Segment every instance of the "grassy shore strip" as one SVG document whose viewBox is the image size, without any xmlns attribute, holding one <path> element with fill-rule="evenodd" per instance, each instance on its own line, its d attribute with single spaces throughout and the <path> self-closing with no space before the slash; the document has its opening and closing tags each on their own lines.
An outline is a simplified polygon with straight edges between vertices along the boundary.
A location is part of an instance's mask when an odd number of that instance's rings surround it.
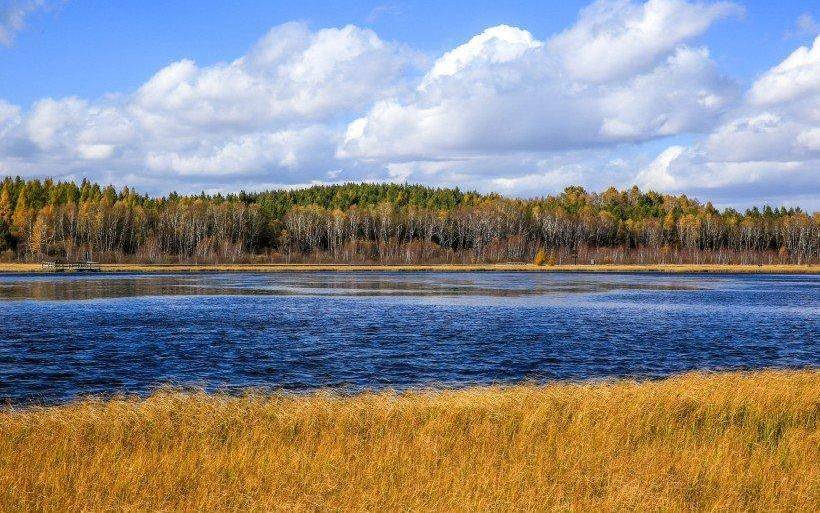
<svg viewBox="0 0 820 513">
<path fill-rule="evenodd" d="M 820 265 L 802 265 L 788 264 L 754 265 L 690 264 L 589 265 L 572 265 L 538 266 L 520 263 L 506 264 L 474 264 L 394 265 L 324 264 L 118 264 L 101 264 L 101 271 L 115 273 L 185 273 L 208 272 L 330 272 L 358 271 L 407 272 L 615 272 L 620 273 L 641 272 L 664 273 L 732 273 L 755 274 L 820 274 Z M 0 263 L 0 273 L 32 273 L 47 272 L 38 263 Z"/>
<path fill-rule="evenodd" d="M 325 392 L 307 396 L 261 395 L 231 396 L 159 392 L 146 399 L 88 400 L 62 406 L 0 411 L 0 510 L 95 511 L 231 511 L 521 511 L 540 510 L 585 511 L 820 511 L 820 370 L 682 375 L 660 381 L 562 384 L 340 396 Z"/>
</svg>

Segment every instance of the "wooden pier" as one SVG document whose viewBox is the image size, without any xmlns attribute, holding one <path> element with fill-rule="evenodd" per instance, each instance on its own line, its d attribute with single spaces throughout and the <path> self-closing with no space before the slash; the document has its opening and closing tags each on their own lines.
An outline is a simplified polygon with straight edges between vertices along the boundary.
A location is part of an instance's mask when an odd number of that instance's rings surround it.
<svg viewBox="0 0 820 513">
<path fill-rule="evenodd" d="M 42 262 L 42 268 L 47 271 L 56 272 L 100 272 L 100 267 L 99 263 L 87 261 L 88 262 Z"/>
</svg>

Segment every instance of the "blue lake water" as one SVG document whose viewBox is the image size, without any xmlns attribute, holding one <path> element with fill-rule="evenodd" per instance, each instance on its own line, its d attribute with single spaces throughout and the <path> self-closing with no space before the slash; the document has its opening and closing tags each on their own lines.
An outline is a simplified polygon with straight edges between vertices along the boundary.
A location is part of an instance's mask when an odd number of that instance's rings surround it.
<svg viewBox="0 0 820 513">
<path fill-rule="evenodd" d="M 333 387 L 349 390 L 438 386 L 617 377 L 658 377 L 694 369 L 741 369 L 820 366 L 820 276 L 503 273 L 288 273 L 272 274 L 0 276 L 0 400 L 13 403 L 61 402 L 83 394 L 147 393 L 161 385 L 200 386 L 210 390 L 252 387 L 293 390 Z"/>
</svg>

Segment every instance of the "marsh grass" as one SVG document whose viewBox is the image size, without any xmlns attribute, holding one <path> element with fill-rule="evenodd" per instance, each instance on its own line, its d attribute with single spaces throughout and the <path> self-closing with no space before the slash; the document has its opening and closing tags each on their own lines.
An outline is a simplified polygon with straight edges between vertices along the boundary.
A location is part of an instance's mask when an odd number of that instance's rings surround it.
<svg viewBox="0 0 820 513">
<path fill-rule="evenodd" d="M 62 406 L 0 411 L 0 511 L 188 510 L 207 511 L 239 510 L 502 511 L 551 510 L 582 511 L 621 510 L 648 511 L 726 510 L 820 511 L 820 370 L 683 375 L 659 381 L 563 384 L 341 396 L 326 392 L 303 396 L 249 394 L 242 397 L 161 391 L 145 399 L 86 400 Z"/>
</svg>

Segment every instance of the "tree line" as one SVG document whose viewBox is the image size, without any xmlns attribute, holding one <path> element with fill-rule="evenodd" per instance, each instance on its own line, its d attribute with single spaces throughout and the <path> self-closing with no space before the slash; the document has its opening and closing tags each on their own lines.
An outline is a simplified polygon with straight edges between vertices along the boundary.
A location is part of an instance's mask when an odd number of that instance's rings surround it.
<svg viewBox="0 0 820 513">
<path fill-rule="evenodd" d="M 518 262 L 538 260 L 549 263 L 817 263 L 820 258 L 820 213 L 809 214 L 798 208 L 755 207 L 742 212 L 729 208 L 720 210 L 685 196 L 611 188 L 601 193 L 591 193 L 575 185 L 557 195 L 528 199 L 507 198 L 497 195 L 415 185 L 363 183 L 312 187 L 303 189 L 230 194 L 149 197 L 128 187 L 119 190 L 85 180 L 80 183 L 5 177 L 0 188 L 0 257 L 4 260 L 79 259 L 90 258 L 104 262 L 286 262 L 415 263 Z"/>
</svg>

